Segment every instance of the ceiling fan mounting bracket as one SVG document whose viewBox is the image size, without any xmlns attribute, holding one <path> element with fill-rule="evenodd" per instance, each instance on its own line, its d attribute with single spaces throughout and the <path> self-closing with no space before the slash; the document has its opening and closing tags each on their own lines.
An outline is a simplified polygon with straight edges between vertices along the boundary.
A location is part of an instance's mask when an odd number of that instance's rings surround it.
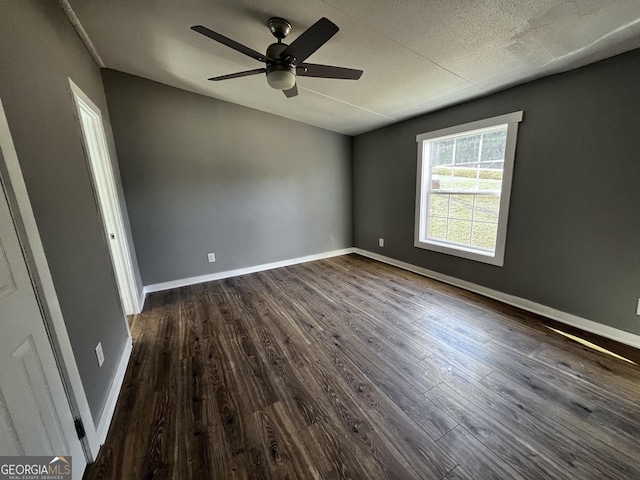
<svg viewBox="0 0 640 480">
<path fill-rule="evenodd" d="M 273 17 L 268 20 L 268 26 L 271 32 L 279 41 L 285 38 L 290 32 L 292 27 L 290 23 L 286 20 L 282 18 L 278 17 Z"/>
</svg>

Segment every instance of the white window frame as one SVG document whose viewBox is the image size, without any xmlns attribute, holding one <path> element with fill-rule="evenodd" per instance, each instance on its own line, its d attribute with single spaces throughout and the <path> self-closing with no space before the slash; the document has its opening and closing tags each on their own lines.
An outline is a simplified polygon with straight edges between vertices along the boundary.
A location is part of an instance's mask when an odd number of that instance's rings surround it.
<svg viewBox="0 0 640 480">
<path fill-rule="evenodd" d="M 523 110 L 507 114 L 467 123 L 417 135 L 418 155 L 416 198 L 414 246 L 420 248 L 456 256 L 497 266 L 503 266 L 511 188 L 518 126 L 523 117 Z M 466 246 L 426 238 L 427 216 L 430 207 L 429 202 L 429 194 L 431 190 L 431 170 L 430 161 L 424 153 L 426 145 L 435 140 L 442 140 L 449 136 L 456 136 L 478 130 L 495 128 L 503 125 L 507 125 L 507 133 L 502 183 L 500 197 L 498 223 L 495 252 L 491 252 Z"/>
</svg>

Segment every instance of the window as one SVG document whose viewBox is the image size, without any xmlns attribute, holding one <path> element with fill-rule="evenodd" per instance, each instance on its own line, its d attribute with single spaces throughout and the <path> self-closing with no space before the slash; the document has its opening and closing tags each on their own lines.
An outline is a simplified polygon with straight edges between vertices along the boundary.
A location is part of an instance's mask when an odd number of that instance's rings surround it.
<svg viewBox="0 0 640 480">
<path fill-rule="evenodd" d="M 522 111 L 418 135 L 418 157 L 415 246 L 499 266 L 503 266 L 511 182 L 518 124 L 522 119 Z"/>
</svg>

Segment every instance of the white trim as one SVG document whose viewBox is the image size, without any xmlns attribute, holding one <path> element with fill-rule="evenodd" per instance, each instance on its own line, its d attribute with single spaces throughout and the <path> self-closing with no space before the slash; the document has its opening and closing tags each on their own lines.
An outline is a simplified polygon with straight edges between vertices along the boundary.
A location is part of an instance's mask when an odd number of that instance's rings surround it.
<svg viewBox="0 0 640 480">
<path fill-rule="evenodd" d="M 122 206 L 118 197 L 115 176 L 106 140 L 106 135 L 102 120 L 102 115 L 100 110 L 82 90 L 69 78 L 69 83 L 76 110 L 76 115 L 79 125 L 87 163 L 91 174 L 94 191 L 102 218 L 106 241 L 111 259 L 118 289 L 125 314 L 134 314 L 140 312 L 139 293 L 137 289 L 130 245 L 126 234 L 122 212 Z"/>
<path fill-rule="evenodd" d="M 307 256 L 254 266 L 203 275 L 149 285 L 145 286 L 143 290 L 145 295 L 149 293 L 167 290 L 175 288 L 223 279 L 288 266 L 296 264 L 318 260 L 354 253 L 355 249 L 352 247 L 344 249 L 336 250 Z"/>
<path fill-rule="evenodd" d="M 73 415 L 78 415 L 84 426 L 86 435 L 84 442 L 87 462 L 91 463 L 96 459 L 100 447 L 88 402 L 71 345 L 63 316 L 34 215 L 9 127 L 2 104 L 0 99 L 0 141 L 9 180 L 22 222 L 30 255 L 28 263 L 37 284 L 35 289 L 38 294 L 38 299 L 42 306 L 51 338 L 52 348 L 56 351 L 60 369 L 68 393 Z"/>
<path fill-rule="evenodd" d="M 634 334 L 568 313 L 519 297 L 498 291 L 431 270 L 361 249 L 355 248 L 355 253 L 385 263 L 464 289 L 543 316 L 580 329 L 640 349 L 640 335 Z"/>
<path fill-rule="evenodd" d="M 146 291 L 144 287 L 139 293 L 139 313 L 142 313 L 144 307 L 146 296 Z"/>
<path fill-rule="evenodd" d="M 523 110 L 510 113 L 467 123 L 444 128 L 434 131 L 423 133 L 416 136 L 416 142 L 420 143 L 426 140 L 453 135 L 467 131 L 476 130 L 493 127 L 504 124 L 522 122 L 523 114 Z"/>
<path fill-rule="evenodd" d="M 100 445 L 104 444 L 114 415 L 118 399 L 123 383 L 131 355 L 133 346 L 130 336 L 126 342 L 125 347 L 119 362 L 117 370 L 112 380 L 110 387 L 109 394 L 102 413 L 96 430 Z"/>
<path fill-rule="evenodd" d="M 60 6 L 68 18 L 70 22 L 75 29 L 95 63 L 101 68 L 105 68 L 106 66 L 89 37 L 68 1 L 69 0 L 57 0 Z"/>
</svg>

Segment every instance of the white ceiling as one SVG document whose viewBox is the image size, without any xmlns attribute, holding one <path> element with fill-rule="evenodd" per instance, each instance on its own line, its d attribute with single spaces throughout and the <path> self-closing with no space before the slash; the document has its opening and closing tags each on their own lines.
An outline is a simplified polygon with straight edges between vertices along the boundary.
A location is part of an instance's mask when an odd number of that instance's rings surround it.
<svg viewBox="0 0 640 480">
<path fill-rule="evenodd" d="M 586 64 L 640 47 L 640 0 L 626 0 L 282 0 L 67 0 L 106 66 L 183 89 L 265 111 L 351 136 L 535 78 Z M 327 17 L 340 27 L 340 31 L 307 61 L 361 69 L 365 72 L 359 81 L 298 78 L 299 96 L 288 100 L 281 92 L 269 88 L 263 75 L 212 83 L 206 78 L 261 67 L 260 63 L 189 29 L 198 23 L 263 53 L 274 40 L 265 23 L 272 16 L 285 17 L 293 26 L 287 44 L 321 17 Z"/>
</svg>

